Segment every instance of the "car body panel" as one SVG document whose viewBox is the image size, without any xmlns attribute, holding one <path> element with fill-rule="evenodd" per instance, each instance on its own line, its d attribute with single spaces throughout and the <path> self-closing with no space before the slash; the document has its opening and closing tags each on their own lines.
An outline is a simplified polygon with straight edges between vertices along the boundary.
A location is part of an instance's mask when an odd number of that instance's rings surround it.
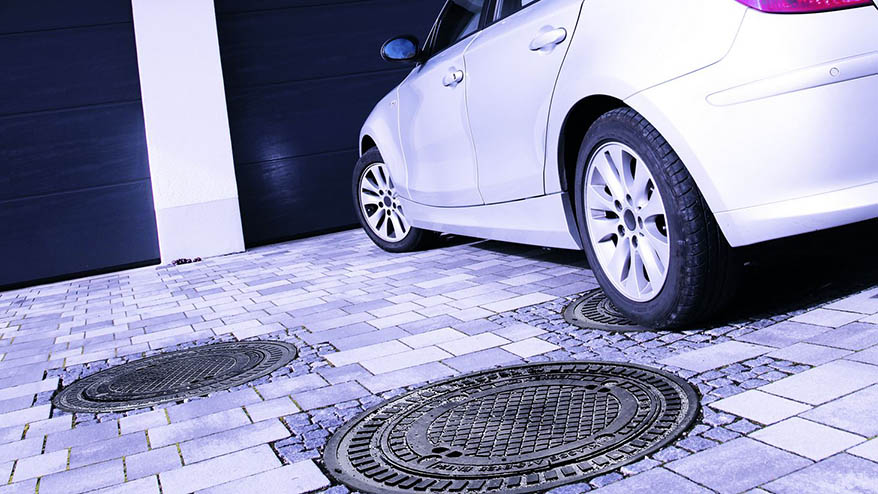
<svg viewBox="0 0 878 494">
<path fill-rule="evenodd" d="M 484 29 L 466 51 L 467 72 L 466 77 L 468 109 L 479 169 L 479 190 L 486 203 L 497 203 L 542 195 L 544 191 L 543 178 L 547 119 L 557 76 L 568 49 L 579 16 L 581 1 L 559 0 L 541 0 Z M 531 44 L 541 35 L 552 32 L 562 33 L 561 29 L 567 32 L 540 49 L 533 50 Z"/>
<path fill-rule="evenodd" d="M 464 52 L 468 45 L 477 38 L 475 34 L 432 57 L 426 63 L 417 66 L 398 88 L 399 135 L 404 157 L 407 164 L 406 188 L 411 199 L 419 203 L 446 207 L 475 205 L 484 203 L 478 189 L 478 170 L 468 118 L 466 96 L 466 78 L 460 83 L 445 85 L 446 76 L 457 71 L 466 72 Z"/>
<path fill-rule="evenodd" d="M 403 199 L 402 205 L 413 226 L 424 229 L 518 243 L 558 248 L 580 250 L 582 246 L 574 221 L 569 199 L 565 193 L 558 193 L 533 198 L 496 204 L 471 207 L 442 208 L 423 205 Z"/>
</svg>

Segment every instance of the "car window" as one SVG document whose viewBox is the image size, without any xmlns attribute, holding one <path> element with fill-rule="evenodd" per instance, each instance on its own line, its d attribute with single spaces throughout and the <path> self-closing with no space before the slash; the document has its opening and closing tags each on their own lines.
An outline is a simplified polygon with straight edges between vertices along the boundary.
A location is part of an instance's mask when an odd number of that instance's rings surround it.
<svg viewBox="0 0 878 494">
<path fill-rule="evenodd" d="M 497 15 L 498 20 L 506 17 L 516 12 L 529 5 L 534 3 L 539 0 L 497 0 L 498 4 Z"/>
<path fill-rule="evenodd" d="M 450 0 L 438 23 L 432 51 L 436 53 L 454 44 L 478 30 L 485 0 Z"/>
</svg>

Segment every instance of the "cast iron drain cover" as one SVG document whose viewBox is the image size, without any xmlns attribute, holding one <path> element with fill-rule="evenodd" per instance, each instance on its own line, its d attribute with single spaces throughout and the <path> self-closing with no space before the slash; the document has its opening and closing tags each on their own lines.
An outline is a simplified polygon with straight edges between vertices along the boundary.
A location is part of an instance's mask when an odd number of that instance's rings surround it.
<svg viewBox="0 0 878 494">
<path fill-rule="evenodd" d="M 595 289 L 587 292 L 581 297 L 569 305 L 564 311 L 563 316 L 567 322 L 576 326 L 588 329 L 595 329 L 608 331 L 621 332 L 652 331 L 651 329 L 637 325 L 622 315 L 606 296 L 601 289 Z"/>
<path fill-rule="evenodd" d="M 698 411 L 698 397 L 692 386 L 674 375 L 637 365 L 600 362 L 564 362 L 525 365 L 484 371 L 436 383 L 392 399 L 364 413 L 342 427 L 330 439 L 323 459 L 334 477 L 355 490 L 373 493 L 455 492 L 531 493 L 596 476 L 641 458 L 668 444 L 691 425 Z"/>
<path fill-rule="evenodd" d="M 293 344 L 277 341 L 255 341 L 221 343 L 172 352 L 142 359 L 105 370 L 77 381 L 63 389 L 52 401 L 55 406 L 66 411 L 93 413 L 125 411 L 207 394 L 246 383 L 268 374 L 290 362 L 298 354 Z"/>
</svg>

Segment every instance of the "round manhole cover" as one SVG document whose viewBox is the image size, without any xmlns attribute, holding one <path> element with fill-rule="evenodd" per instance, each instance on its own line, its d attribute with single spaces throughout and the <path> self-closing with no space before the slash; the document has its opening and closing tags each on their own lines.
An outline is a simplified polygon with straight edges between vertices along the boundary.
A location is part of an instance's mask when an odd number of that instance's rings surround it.
<svg viewBox="0 0 878 494">
<path fill-rule="evenodd" d="M 546 364 L 534 364 L 490 370 L 454 378 L 399 396 L 358 416 L 335 433 L 328 443 L 324 458 L 331 475 L 354 489 L 371 493 L 459 492 L 531 493 L 590 478 L 639 459 L 666 445 L 691 425 L 698 411 L 698 397 L 692 386 L 676 376 L 642 366 L 599 362 L 565 362 Z"/>
<path fill-rule="evenodd" d="M 565 320 L 569 323 L 582 328 L 619 332 L 651 331 L 651 329 L 637 325 L 628 319 L 614 306 L 600 288 L 587 292 L 581 297 L 568 305 L 563 314 Z"/>
<path fill-rule="evenodd" d="M 275 341 L 221 343 L 172 352 L 142 359 L 107 369 L 77 381 L 63 389 L 52 401 L 55 406 L 66 411 L 93 413 L 125 411 L 207 394 L 246 383 L 268 374 L 290 362 L 298 353 L 292 344 Z"/>
</svg>

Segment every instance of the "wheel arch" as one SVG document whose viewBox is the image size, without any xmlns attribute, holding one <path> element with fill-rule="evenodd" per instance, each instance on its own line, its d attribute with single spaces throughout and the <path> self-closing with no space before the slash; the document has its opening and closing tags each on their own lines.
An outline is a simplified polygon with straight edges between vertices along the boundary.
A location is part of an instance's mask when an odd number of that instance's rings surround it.
<svg viewBox="0 0 878 494">
<path fill-rule="evenodd" d="M 361 139 L 359 152 L 361 156 L 371 149 L 377 147 L 375 140 L 368 134 L 364 134 Z"/>
</svg>

